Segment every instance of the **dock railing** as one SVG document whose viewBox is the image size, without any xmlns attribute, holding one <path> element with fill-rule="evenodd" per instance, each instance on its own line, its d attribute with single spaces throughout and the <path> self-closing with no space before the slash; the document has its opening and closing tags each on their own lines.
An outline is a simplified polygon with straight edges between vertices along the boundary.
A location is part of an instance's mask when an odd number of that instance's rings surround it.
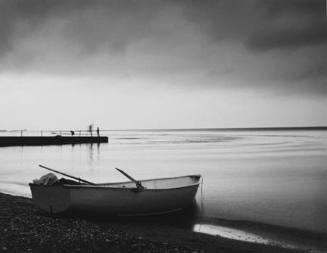
<svg viewBox="0 0 327 253">
<path fill-rule="evenodd" d="M 43 136 L 47 137 L 54 136 L 60 136 L 81 137 L 88 137 L 86 136 L 98 137 L 102 136 L 104 131 L 100 130 L 99 131 L 95 130 L 89 131 L 91 130 L 82 130 L 78 129 L 66 130 L 29 130 L 25 129 L 13 130 L 1 130 L 0 128 L 0 137 L 3 136 L 22 136 L 20 137 L 27 136 Z"/>
</svg>

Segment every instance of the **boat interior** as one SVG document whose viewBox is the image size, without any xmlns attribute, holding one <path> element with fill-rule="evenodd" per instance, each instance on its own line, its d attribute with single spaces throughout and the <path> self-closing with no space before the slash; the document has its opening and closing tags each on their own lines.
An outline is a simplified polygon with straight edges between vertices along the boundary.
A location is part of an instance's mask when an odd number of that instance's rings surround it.
<svg viewBox="0 0 327 253">
<path fill-rule="evenodd" d="M 201 177 L 200 175 L 189 175 L 191 176 L 186 176 L 170 178 L 162 178 L 156 179 L 140 180 L 140 181 L 143 187 L 147 189 L 166 189 L 184 187 L 199 184 Z M 103 186 L 117 188 L 135 188 L 136 184 L 131 181 L 127 181 L 129 182 L 108 183 L 101 184 L 97 184 L 97 186 Z"/>
</svg>

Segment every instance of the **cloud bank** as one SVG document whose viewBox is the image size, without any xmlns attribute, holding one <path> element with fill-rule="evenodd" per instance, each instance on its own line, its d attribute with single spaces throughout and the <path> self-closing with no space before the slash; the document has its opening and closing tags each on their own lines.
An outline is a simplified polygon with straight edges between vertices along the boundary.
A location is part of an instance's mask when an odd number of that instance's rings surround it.
<svg viewBox="0 0 327 253">
<path fill-rule="evenodd" d="M 0 0 L 0 74 L 15 73 L 13 74 L 32 73 L 58 76 L 101 76 L 126 80 L 137 79 L 150 82 L 155 86 L 157 82 L 186 89 L 255 89 L 282 94 L 294 94 L 327 95 L 326 26 L 325 1 L 321 0 L 249 0 L 245 1 L 229 0 L 195 1 L 131 0 L 120 1 L 116 0 Z"/>
</svg>

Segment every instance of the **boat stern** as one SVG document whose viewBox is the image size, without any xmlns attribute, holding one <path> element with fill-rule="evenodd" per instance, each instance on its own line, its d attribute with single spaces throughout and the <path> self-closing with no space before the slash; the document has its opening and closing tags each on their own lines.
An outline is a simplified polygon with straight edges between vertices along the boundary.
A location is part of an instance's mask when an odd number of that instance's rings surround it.
<svg viewBox="0 0 327 253">
<path fill-rule="evenodd" d="M 47 186 L 30 183 L 29 185 L 31 190 L 32 196 L 32 201 L 35 205 L 35 206 L 44 211 L 50 214 L 56 214 L 63 213 L 69 210 L 70 204 L 70 192 L 69 188 L 67 188 L 61 185 L 57 185 Z"/>
</svg>

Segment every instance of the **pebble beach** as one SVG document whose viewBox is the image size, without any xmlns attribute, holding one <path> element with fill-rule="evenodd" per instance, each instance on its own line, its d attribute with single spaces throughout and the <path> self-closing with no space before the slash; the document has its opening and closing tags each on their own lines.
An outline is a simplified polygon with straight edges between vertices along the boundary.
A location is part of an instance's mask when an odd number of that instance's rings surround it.
<svg viewBox="0 0 327 253">
<path fill-rule="evenodd" d="M 33 206 L 31 199 L 0 193 L 0 229 L 1 233 L 0 242 L 0 251 L 3 252 L 186 252 L 257 252 L 302 252 L 289 249 L 285 249 L 274 246 L 243 242 L 194 232 L 162 224 L 158 225 L 138 222 L 117 220 L 113 219 L 109 220 L 90 220 L 82 218 L 72 217 L 51 217 L 42 213 Z"/>
</svg>

